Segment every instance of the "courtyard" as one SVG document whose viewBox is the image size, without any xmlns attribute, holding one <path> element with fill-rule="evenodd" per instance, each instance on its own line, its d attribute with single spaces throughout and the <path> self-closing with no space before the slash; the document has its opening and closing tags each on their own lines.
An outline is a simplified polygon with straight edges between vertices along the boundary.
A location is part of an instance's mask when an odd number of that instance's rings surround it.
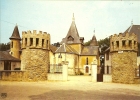
<svg viewBox="0 0 140 100">
<path fill-rule="evenodd" d="M 49 81 L 31 82 L 16 82 L 4 81 L 0 81 L 0 93 L 1 95 L 0 100 L 139 100 L 140 98 L 140 84 L 127 84 L 111 83 L 107 83 L 99 82 L 95 83 L 90 81 L 91 77 L 89 76 L 68 76 L 68 81 L 62 82 L 64 81 Z M 5 93 L 8 95 L 6 97 L 2 97 L 2 94 Z"/>
</svg>

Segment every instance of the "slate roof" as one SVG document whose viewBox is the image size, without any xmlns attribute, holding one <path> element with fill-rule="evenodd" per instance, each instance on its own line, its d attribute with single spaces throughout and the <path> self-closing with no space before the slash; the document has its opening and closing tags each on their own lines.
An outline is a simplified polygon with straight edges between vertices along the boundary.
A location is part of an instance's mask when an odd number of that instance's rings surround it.
<svg viewBox="0 0 140 100">
<path fill-rule="evenodd" d="M 110 47 L 108 47 L 104 52 L 110 51 Z"/>
<path fill-rule="evenodd" d="M 64 43 L 81 43 L 78 31 L 75 23 L 74 16 L 73 14 L 73 19 L 70 27 L 66 37 L 62 39 L 61 44 Z M 70 35 L 73 39 L 74 37 L 74 40 L 70 42 L 68 41 L 68 37 L 70 37 Z"/>
<path fill-rule="evenodd" d="M 13 31 L 12 36 L 8 39 L 14 39 L 21 40 L 18 28 L 18 26 L 16 25 Z"/>
<path fill-rule="evenodd" d="M 54 54 L 57 49 L 57 47 L 52 45 L 50 45 L 50 49 Z"/>
<path fill-rule="evenodd" d="M 99 51 L 99 46 L 84 46 L 84 48 L 82 50 L 81 55 L 91 56 L 96 55 L 98 55 Z"/>
<path fill-rule="evenodd" d="M 123 33 L 135 33 L 136 34 L 138 38 L 138 42 L 140 43 L 140 25 L 132 25 Z"/>
<path fill-rule="evenodd" d="M 5 51 L 0 51 L 0 61 L 13 61 L 20 62 L 20 59 L 16 58 L 9 54 L 9 52 Z"/>
<path fill-rule="evenodd" d="M 90 43 L 91 46 L 98 46 L 98 45 L 95 35 L 92 37 L 92 39 Z"/>
<path fill-rule="evenodd" d="M 78 54 L 78 53 L 75 49 L 68 45 L 64 43 L 54 52 L 57 53 L 67 53 Z"/>
</svg>

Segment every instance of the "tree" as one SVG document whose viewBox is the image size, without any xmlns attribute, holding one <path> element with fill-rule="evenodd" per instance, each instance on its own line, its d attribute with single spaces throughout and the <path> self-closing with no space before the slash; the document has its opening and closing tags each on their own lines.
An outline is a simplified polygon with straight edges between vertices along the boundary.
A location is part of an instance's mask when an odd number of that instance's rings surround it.
<svg viewBox="0 0 140 100">
<path fill-rule="evenodd" d="M 89 46 L 91 41 L 90 39 L 89 41 L 84 43 L 85 46 Z"/>
<path fill-rule="evenodd" d="M 0 43 L 0 51 L 5 51 L 10 49 L 10 43 L 9 42 L 7 43 Z"/>
<path fill-rule="evenodd" d="M 105 50 L 109 47 L 110 47 L 110 38 L 106 37 L 108 38 L 102 39 L 101 38 L 98 42 L 98 44 L 101 49 L 101 54 L 103 54 Z"/>
<path fill-rule="evenodd" d="M 106 49 L 110 46 L 110 38 L 106 37 L 108 38 L 102 39 L 101 38 L 98 42 L 98 44 L 101 49 L 101 54 L 103 54 Z M 89 46 L 91 41 L 90 39 L 89 41 L 84 43 L 85 46 Z"/>
</svg>

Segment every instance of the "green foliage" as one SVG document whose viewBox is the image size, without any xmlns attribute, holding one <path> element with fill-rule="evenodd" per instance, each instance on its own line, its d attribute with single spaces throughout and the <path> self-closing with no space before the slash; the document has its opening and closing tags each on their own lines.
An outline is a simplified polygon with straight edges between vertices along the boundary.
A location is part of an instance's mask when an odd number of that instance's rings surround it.
<svg viewBox="0 0 140 100">
<path fill-rule="evenodd" d="M 0 51 L 5 51 L 10 49 L 10 43 L 0 43 Z"/>
<path fill-rule="evenodd" d="M 104 52 L 109 46 L 110 48 L 110 38 L 106 38 L 104 39 L 100 39 L 98 42 L 98 44 L 101 49 L 101 54 L 104 54 Z"/>
<path fill-rule="evenodd" d="M 100 39 L 98 42 L 98 44 L 101 49 L 101 54 L 103 54 L 106 49 L 110 46 L 110 38 L 106 38 L 104 39 Z M 84 43 L 85 46 L 89 46 L 91 41 L 90 39 L 89 41 Z"/>
<path fill-rule="evenodd" d="M 106 39 L 100 39 L 98 42 L 99 47 L 103 47 L 104 46 L 109 47 L 110 45 L 110 39 L 108 38 L 104 38 Z"/>
<path fill-rule="evenodd" d="M 89 46 L 91 41 L 90 39 L 89 41 L 84 43 L 85 46 Z"/>
</svg>

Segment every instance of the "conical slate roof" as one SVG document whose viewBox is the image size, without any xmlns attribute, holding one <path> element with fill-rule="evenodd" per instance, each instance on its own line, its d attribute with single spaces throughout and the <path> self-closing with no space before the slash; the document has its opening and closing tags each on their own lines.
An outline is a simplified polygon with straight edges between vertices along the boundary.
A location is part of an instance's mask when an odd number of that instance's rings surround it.
<svg viewBox="0 0 140 100">
<path fill-rule="evenodd" d="M 73 14 L 72 22 L 66 37 L 64 38 L 63 39 L 61 43 L 61 44 L 64 43 L 81 43 L 79 35 L 75 22 L 74 16 Z"/>
<path fill-rule="evenodd" d="M 96 41 L 96 37 L 95 34 L 92 38 L 91 42 L 90 43 L 91 46 L 98 46 L 97 39 Z"/>
<path fill-rule="evenodd" d="M 138 38 L 138 42 L 140 43 L 140 25 L 132 25 L 123 33 L 130 33 L 128 34 L 133 33 L 135 33 L 136 34 Z"/>
<path fill-rule="evenodd" d="M 18 28 L 18 26 L 16 25 L 13 32 L 11 37 L 8 39 L 14 39 L 21 40 Z"/>
</svg>

